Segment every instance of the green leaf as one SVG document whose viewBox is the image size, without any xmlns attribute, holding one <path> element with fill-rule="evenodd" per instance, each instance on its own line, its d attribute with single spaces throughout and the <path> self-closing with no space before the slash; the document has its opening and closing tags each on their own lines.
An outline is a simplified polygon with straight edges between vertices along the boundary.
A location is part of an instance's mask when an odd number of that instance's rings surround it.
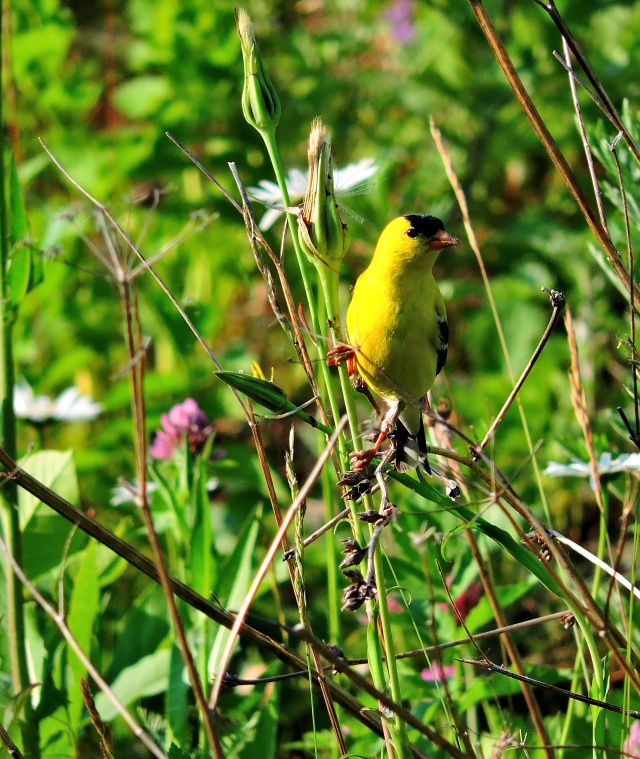
<svg viewBox="0 0 640 759">
<path fill-rule="evenodd" d="M 74 505 L 78 504 L 79 498 L 73 451 L 42 450 L 19 460 L 19 466 L 43 484 Z M 20 526 L 22 530 L 27 529 L 31 519 L 42 502 L 35 496 L 20 487 L 19 498 Z"/>
<path fill-rule="evenodd" d="M 10 167 L 10 188 L 11 228 L 9 238 L 11 249 L 7 274 L 7 283 L 9 300 L 12 304 L 19 305 L 27 294 L 39 284 L 43 278 L 42 263 L 39 251 L 29 243 L 29 229 L 24 204 L 22 192 L 14 157 L 12 155 Z"/>
<path fill-rule="evenodd" d="M 176 739 L 180 745 L 187 745 L 189 740 L 189 704 L 188 695 L 191 687 L 185 677 L 185 665 L 183 655 L 179 646 L 174 642 L 171 651 L 168 686 L 166 697 L 166 715 L 170 737 Z"/>
<path fill-rule="evenodd" d="M 235 549 L 227 562 L 226 567 L 235 569 L 235 574 L 226 604 L 226 608 L 236 609 L 241 603 L 251 582 L 253 561 L 262 512 L 262 508 L 260 505 L 248 518 L 238 539 Z M 209 678 L 217 675 L 221 656 L 228 639 L 230 631 L 221 627 L 216 635 L 209 659 L 208 666 Z"/>
<path fill-rule="evenodd" d="M 74 588 L 72 593 L 67 621 L 70 630 L 81 649 L 87 656 L 91 656 L 91 648 L 93 625 L 99 609 L 99 586 L 97 574 L 96 549 L 96 543 L 92 541 L 85 550 L 77 572 Z M 80 678 L 87 678 L 87 671 L 85 667 L 74 653 L 70 651 L 69 658 L 69 667 L 71 671 L 68 690 L 70 726 L 74 733 L 78 732 L 80 727 L 84 704 L 81 691 Z"/>
<path fill-rule="evenodd" d="M 127 706 L 144 697 L 161 693 L 167 689 L 171 652 L 165 649 L 145 657 L 122 671 L 111 686 L 122 703 Z M 96 706 L 104 721 L 108 722 L 118 716 L 115 708 L 102 692 L 96 696 Z"/>
<path fill-rule="evenodd" d="M 263 698 L 256 711 L 257 723 L 253 727 L 254 733 L 252 737 L 241 749 L 238 753 L 239 759 L 271 759 L 276 756 L 276 738 L 279 714 L 279 688 L 274 686 L 273 691 Z"/>
<path fill-rule="evenodd" d="M 610 651 L 601 659 L 600 664 L 602 683 L 602 690 L 600 687 L 594 675 L 590 689 L 590 696 L 598 700 L 606 701 L 610 683 L 610 677 L 608 663 L 611 656 Z M 602 746 L 606 745 L 606 733 L 607 711 L 597 706 L 592 706 L 591 711 L 593 719 L 593 738 L 594 746 Z M 593 755 L 595 757 L 606 759 L 606 753 L 594 748 Z"/>
<path fill-rule="evenodd" d="M 190 546 L 190 558 L 189 563 L 191 575 L 191 585 L 201 596 L 208 597 L 215 588 L 217 569 L 213 553 L 213 541 L 210 510 L 211 506 L 206 487 L 206 473 L 201 460 L 194 470 L 193 494 L 195 518 Z"/>
<path fill-rule="evenodd" d="M 86 544 L 86 538 L 83 534 L 43 503 L 26 491 L 20 488 L 18 494 L 18 502 L 21 526 L 23 533 L 23 558 L 25 571 L 33 579 L 39 578 L 58 567 L 66 550 L 67 556 L 71 556 Z M 27 457 L 19 462 L 20 466 L 50 488 L 74 505 L 79 501 L 78 486 L 73 454 L 71 451 L 41 451 Z M 67 546 L 71 531 L 75 531 L 71 543 Z"/>
<path fill-rule="evenodd" d="M 7 280 L 8 280 L 9 301 L 15 305 L 19 305 L 28 293 L 32 270 L 32 254 L 30 245 L 20 245 L 22 246 L 13 248 L 10 257 Z"/>
<path fill-rule="evenodd" d="M 194 759 L 190 753 L 174 743 L 172 743 L 168 752 L 169 759 Z"/>
<path fill-rule="evenodd" d="M 157 115 L 156 111 L 171 98 L 171 83 L 166 77 L 158 76 L 140 76 L 119 86 L 115 94 L 115 103 L 119 111 L 132 118 L 142 118 L 152 114 Z"/>
</svg>

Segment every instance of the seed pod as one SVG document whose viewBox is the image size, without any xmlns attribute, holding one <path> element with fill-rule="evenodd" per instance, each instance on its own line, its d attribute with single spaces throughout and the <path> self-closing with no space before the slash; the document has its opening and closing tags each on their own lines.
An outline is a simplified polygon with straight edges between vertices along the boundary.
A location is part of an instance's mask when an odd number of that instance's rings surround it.
<svg viewBox="0 0 640 759">
<path fill-rule="evenodd" d="M 248 13 L 242 7 L 236 10 L 236 23 L 240 39 L 244 65 L 244 80 L 242 98 L 242 107 L 246 121 L 258 131 L 270 131 L 275 130 L 281 116 L 281 108 L 278 96 L 265 67 L 255 35 L 253 23 Z"/>
</svg>

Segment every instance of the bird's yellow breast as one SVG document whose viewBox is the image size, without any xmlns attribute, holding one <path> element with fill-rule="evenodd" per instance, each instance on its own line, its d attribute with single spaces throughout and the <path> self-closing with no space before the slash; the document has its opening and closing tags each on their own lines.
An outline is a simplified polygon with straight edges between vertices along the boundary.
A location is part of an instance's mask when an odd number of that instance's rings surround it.
<svg viewBox="0 0 640 759">
<path fill-rule="evenodd" d="M 424 397 L 434 383 L 437 369 L 437 350 L 439 343 L 439 318 L 446 318 L 444 303 L 430 267 L 419 261 L 400 268 L 387 266 L 385 260 L 374 258 L 371 265 L 358 279 L 347 314 L 347 334 L 349 343 L 356 348 L 356 359 L 359 373 L 374 392 L 387 399 L 399 398 L 410 402 Z"/>
</svg>

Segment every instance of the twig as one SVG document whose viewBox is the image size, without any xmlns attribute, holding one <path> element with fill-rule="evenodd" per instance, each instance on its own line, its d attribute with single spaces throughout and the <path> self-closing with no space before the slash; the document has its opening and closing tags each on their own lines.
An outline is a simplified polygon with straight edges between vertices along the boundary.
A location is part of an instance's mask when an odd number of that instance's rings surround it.
<svg viewBox="0 0 640 759">
<path fill-rule="evenodd" d="M 23 755 L 18 748 L 13 742 L 11 738 L 7 732 L 4 728 L 0 722 L 0 740 L 6 749 L 10 757 L 14 759 L 24 759 Z"/>
<path fill-rule="evenodd" d="M 89 658 L 82 649 L 69 629 L 64 619 L 54 607 L 50 605 L 29 580 L 11 555 L 3 539 L 0 536 L 0 549 L 11 566 L 14 573 L 19 580 L 54 623 L 84 667 L 135 735 L 157 759 L 167 759 L 166 755 L 159 748 L 128 711 L 94 666 Z"/>
<path fill-rule="evenodd" d="M 586 83 L 575 71 L 572 66 L 568 65 L 563 56 L 554 50 L 553 55 L 556 59 L 563 67 L 574 81 L 577 82 L 599 108 L 604 111 L 606 107 L 593 91 L 589 87 Z"/>
<path fill-rule="evenodd" d="M 640 719 L 640 712 L 621 707 L 567 690 L 558 687 L 530 677 L 512 672 L 504 667 L 485 658 L 481 661 L 462 659 L 458 659 L 459 662 L 481 668 L 493 673 L 498 673 L 506 676 L 529 684 L 535 687 L 539 687 L 550 691 L 556 694 L 588 704 L 593 705 L 620 714 L 628 715 L 636 719 Z"/>
<path fill-rule="evenodd" d="M 306 547 L 311 544 L 316 540 L 341 521 L 348 518 L 351 512 L 351 508 L 346 508 L 335 516 L 303 541 L 303 546 Z M 288 561 L 295 554 L 295 549 L 290 549 L 287 553 L 283 554 L 283 561 Z"/>
<path fill-rule="evenodd" d="M 562 40 L 565 59 L 565 67 L 569 74 L 569 84 L 577 120 L 579 132 L 581 137 L 586 160 L 593 188 L 600 221 L 608 236 L 610 236 L 602 202 L 602 194 L 598 180 L 596 175 L 594 163 L 586 131 L 578 98 L 571 62 L 571 58 L 568 44 L 564 36 Z"/>
<path fill-rule="evenodd" d="M 137 477 L 140 484 L 139 504 L 161 585 L 169 610 L 175 634 L 178 639 L 196 701 L 200 710 L 204 728 L 210 748 L 216 759 L 223 759 L 224 755 L 207 704 L 199 676 L 170 584 L 168 571 L 147 497 L 146 411 L 144 401 L 144 353 L 138 361 L 142 344 L 135 283 L 124 280 L 121 289 L 124 309 L 125 337 L 130 359 L 130 375 L 132 391 L 132 402 L 134 419 Z"/>
<path fill-rule="evenodd" d="M 548 292 L 550 296 L 553 309 L 551 317 L 546 329 L 523 372 L 493 423 L 487 432 L 483 440 L 479 445 L 479 449 L 484 449 L 488 442 L 493 436 L 497 428 L 502 421 L 544 348 L 555 326 L 566 303 L 564 296 L 561 292 L 554 290 L 549 290 L 543 287 L 542 290 Z"/>
<path fill-rule="evenodd" d="M 634 283 L 634 257 L 631 236 L 627 198 L 617 148 L 618 140 L 614 139 L 609 146 L 615 160 L 623 208 L 629 264 L 629 280 Z M 640 416 L 638 390 L 636 334 L 635 310 L 631 307 L 630 312 L 631 340 L 631 349 L 632 353 L 631 362 L 633 385 L 633 394 L 635 421 L 635 431 L 630 439 L 637 445 L 640 440 Z"/>
</svg>

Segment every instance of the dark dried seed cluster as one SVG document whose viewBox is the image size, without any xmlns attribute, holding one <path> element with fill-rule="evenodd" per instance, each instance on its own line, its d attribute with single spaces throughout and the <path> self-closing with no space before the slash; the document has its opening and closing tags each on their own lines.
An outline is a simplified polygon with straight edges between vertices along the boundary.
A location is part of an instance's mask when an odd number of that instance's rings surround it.
<svg viewBox="0 0 640 759">
<path fill-rule="evenodd" d="M 551 561 L 552 557 L 552 554 L 547 544 L 542 536 L 535 531 L 533 531 L 525 535 L 525 540 L 522 542 L 527 542 L 532 545 L 537 545 L 541 547 L 538 555 L 541 560 L 546 561 Z"/>
<path fill-rule="evenodd" d="M 374 599 L 377 594 L 376 589 L 372 583 L 368 583 L 358 570 L 347 570 L 343 573 L 354 582 L 344 590 L 341 611 L 355 611 L 368 599 Z"/>
<path fill-rule="evenodd" d="M 572 612 L 568 612 L 561 617 L 561 622 L 565 629 L 569 629 L 574 626 L 576 621 L 574 616 Z"/>
<path fill-rule="evenodd" d="M 345 547 L 343 552 L 345 556 L 344 560 L 340 563 L 339 568 L 344 570 L 357 565 L 360 564 L 367 554 L 367 547 L 361 547 L 355 539 L 350 538 L 341 541 Z"/>
<path fill-rule="evenodd" d="M 372 486 L 372 479 L 368 474 L 353 471 L 349 471 L 343 474 L 342 478 L 337 485 L 351 488 L 344 496 L 345 500 L 360 500 L 361 497 L 371 492 Z"/>
<path fill-rule="evenodd" d="M 370 509 L 365 511 L 357 513 L 358 518 L 362 521 L 367 523 L 374 524 L 379 521 L 380 517 L 380 513 L 374 509 Z"/>
</svg>

